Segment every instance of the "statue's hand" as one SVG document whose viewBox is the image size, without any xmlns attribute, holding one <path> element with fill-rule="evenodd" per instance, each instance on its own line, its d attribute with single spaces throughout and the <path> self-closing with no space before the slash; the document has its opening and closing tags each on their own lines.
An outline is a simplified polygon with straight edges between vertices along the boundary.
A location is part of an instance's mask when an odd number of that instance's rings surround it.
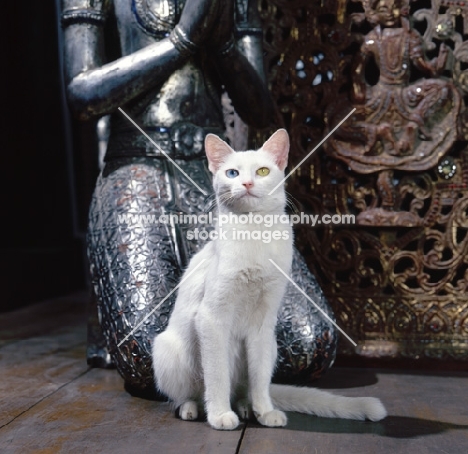
<svg viewBox="0 0 468 454">
<path fill-rule="evenodd" d="M 351 99 L 354 104 L 364 104 L 366 100 L 365 89 L 360 85 L 362 84 L 354 83 L 351 92 Z"/>
<path fill-rule="evenodd" d="M 416 66 L 428 72 L 431 77 L 437 77 L 442 74 L 446 67 L 450 51 L 449 47 L 443 43 L 440 45 L 439 54 L 427 63 L 422 57 L 416 62 Z"/>
<path fill-rule="evenodd" d="M 219 15 L 220 6 L 223 2 L 219 0 L 187 0 L 182 12 L 177 26 L 186 38 L 192 43 L 197 46 L 201 45 L 207 40 L 212 29 Z"/>
<path fill-rule="evenodd" d="M 446 44 L 442 43 L 440 46 L 439 53 L 436 62 L 435 70 L 437 74 L 441 74 L 444 70 L 446 66 L 450 50 L 448 46 Z"/>
</svg>

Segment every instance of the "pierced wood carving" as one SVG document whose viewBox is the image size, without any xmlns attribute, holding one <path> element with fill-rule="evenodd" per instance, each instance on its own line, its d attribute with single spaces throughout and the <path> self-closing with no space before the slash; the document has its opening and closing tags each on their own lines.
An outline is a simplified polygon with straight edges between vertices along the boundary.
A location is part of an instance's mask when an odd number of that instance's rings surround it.
<svg viewBox="0 0 468 454">
<path fill-rule="evenodd" d="M 297 163 L 354 107 L 355 113 L 321 150 L 317 151 L 289 183 L 288 189 L 304 208 L 318 214 L 355 214 L 356 226 L 304 227 L 298 231 L 297 242 L 319 280 L 343 328 L 360 343 L 356 351 L 342 340 L 342 352 L 373 356 L 427 357 L 468 359 L 468 2 L 457 1 L 403 0 L 356 1 L 264 0 L 258 4 L 264 21 L 266 60 L 272 92 L 292 138 L 292 166 Z"/>
</svg>

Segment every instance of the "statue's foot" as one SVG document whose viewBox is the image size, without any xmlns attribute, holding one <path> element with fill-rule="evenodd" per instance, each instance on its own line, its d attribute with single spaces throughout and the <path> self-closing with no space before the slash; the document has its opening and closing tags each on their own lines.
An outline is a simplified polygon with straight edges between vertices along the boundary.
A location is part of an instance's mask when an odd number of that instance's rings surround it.
<svg viewBox="0 0 468 454">
<path fill-rule="evenodd" d="M 390 226 L 413 227 L 422 225 L 423 220 L 415 214 L 410 212 L 403 212 L 393 211 L 389 209 L 381 208 L 374 208 L 361 212 L 356 219 L 358 225 L 377 226 Z"/>
<path fill-rule="evenodd" d="M 398 154 L 397 145 L 393 133 L 391 125 L 387 123 L 383 123 L 377 127 L 377 134 L 380 139 L 382 139 L 385 151 L 389 154 L 394 155 Z"/>
<path fill-rule="evenodd" d="M 411 150 L 411 144 L 409 140 L 405 137 L 402 137 L 396 144 L 396 148 L 394 153 L 389 153 L 396 156 L 401 155 L 409 154 Z"/>
<path fill-rule="evenodd" d="M 420 126 L 419 129 L 419 138 L 424 141 L 428 141 L 432 140 L 432 135 L 429 131 L 425 126 Z"/>
<path fill-rule="evenodd" d="M 87 361 L 87 365 L 93 368 L 99 368 L 108 369 L 115 368 L 115 365 L 106 347 L 101 347 L 94 345 L 90 344 L 88 340 L 86 356 Z"/>
<path fill-rule="evenodd" d="M 115 366 L 108 349 L 106 340 L 98 319 L 98 315 L 97 300 L 93 292 L 88 303 L 87 337 L 87 342 L 86 357 L 88 365 L 93 368 L 114 368 Z"/>
<path fill-rule="evenodd" d="M 396 156 L 399 155 L 399 151 L 397 145 L 397 143 L 393 142 L 383 141 L 383 146 L 384 152 L 390 155 Z"/>
</svg>

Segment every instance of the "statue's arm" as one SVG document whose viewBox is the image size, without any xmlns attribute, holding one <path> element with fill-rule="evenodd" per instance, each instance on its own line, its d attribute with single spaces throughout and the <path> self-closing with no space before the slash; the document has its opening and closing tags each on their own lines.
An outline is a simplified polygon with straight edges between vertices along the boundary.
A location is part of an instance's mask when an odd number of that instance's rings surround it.
<svg viewBox="0 0 468 454">
<path fill-rule="evenodd" d="M 263 39 L 263 34 L 262 23 L 259 14 L 257 0 L 234 0 L 236 4 L 236 36 L 239 49 L 256 71 L 266 85 L 266 78 L 264 64 Z"/>
<path fill-rule="evenodd" d="M 374 31 L 370 31 L 368 35 L 365 36 L 360 48 L 359 52 L 355 55 L 351 69 L 352 88 L 351 93 L 352 101 L 359 104 L 365 103 L 366 98 L 366 86 L 365 69 L 371 55 L 375 56 L 374 52 L 375 50 L 373 46 L 377 38 Z"/>
<path fill-rule="evenodd" d="M 257 7 L 257 2 L 253 0 L 232 0 L 235 5 L 236 11 L 234 12 L 236 17 L 235 38 L 227 41 L 223 48 L 215 50 L 215 65 L 237 113 L 247 124 L 259 128 L 263 128 L 275 123 L 276 117 L 274 104 L 269 92 L 265 76 L 263 61 L 263 38 L 262 29 Z"/>
<path fill-rule="evenodd" d="M 109 113 L 150 89 L 164 82 L 172 73 L 186 62 L 198 49 L 198 42 L 204 38 L 203 34 L 211 27 L 209 23 L 216 11 L 216 3 L 209 0 L 189 0 L 184 9 L 180 22 L 169 38 L 154 43 L 130 55 L 122 57 L 110 63 L 105 63 L 103 26 L 110 7 L 110 0 L 95 0 L 91 8 L 89 0 L 62 0 L 62 21 L 64 32 L 66 90 L 70 106 L 77 116 L 84 120 Z"/>
<path fill-rule="evenodd" d="M 423 72 L 430 77 L 436 77 L 443 72 L 446 64 L 449 51 L 448 46 L 443 43 L 440 45 L 439 54 L 431 60 L 427 60 L 423 48 L 423 41 L 419 33 L 411 30 L 410 41 L 410 53 L 412 61 L 416 68 Z"/>
<path fill-rule="evenodd" d="M 356 103 L 361 104 L 365 102 L 366 96 L 365 92 L 366 88 L 365 73 L 365 68 L 368 58 L 368 54 L 364 52 L 359 52 L 356 56 L 352 66 L 351 74 L 352 80 L 352 89 L 351 91 L 352 101 Z"/>
</svg>

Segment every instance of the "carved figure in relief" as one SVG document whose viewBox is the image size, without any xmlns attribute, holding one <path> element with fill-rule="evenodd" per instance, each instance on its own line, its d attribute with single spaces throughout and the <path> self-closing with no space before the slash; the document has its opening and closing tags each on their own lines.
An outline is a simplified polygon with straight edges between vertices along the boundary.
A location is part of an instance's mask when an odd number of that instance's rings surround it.
<svg viewBox="0 0 468 454">
<path fill-rule="evenodd" d="M 433 167 L 452 145 L 457 136 L 456 126 L 460 103 L 460 96 L 451 81 L 441 76 L 447 64 L 449 49 L 442 42 L 437 56 L 430 61 L 426 58 L 423 46 L 423 40 L 419 32 L 412 28 L 408 19 L 408 2 L 401 3 L 396 0 L 374 0 L 364 2 L 367 20 L 376 25 L 364 38 L 353 68 L 353 83 L 351 101 L 356 110 L 353 117 L 341 134 L 332 140 L 328 149 L 333 156 L 347 163 L 352 170 L 365 174 L 378 172 L 377 185 L 381 206 L 362 212 L 358 218 L 358 223 L 376 225 L 417 225 L 422 221 L 415 213 L 395 212 L 397 197 L 394 179 L 394 170 L 420 172 Z M 365 79 L 365 70 L 370 58 L 374 60 L 380 72 L 378 82 L 371 86 Z M 328 119 L 330 126 L 342 116 L 343 111 L 335 111 Z M 427 77 L 411 82 L 412 71 L 418 71 Z"/>
</svg>

